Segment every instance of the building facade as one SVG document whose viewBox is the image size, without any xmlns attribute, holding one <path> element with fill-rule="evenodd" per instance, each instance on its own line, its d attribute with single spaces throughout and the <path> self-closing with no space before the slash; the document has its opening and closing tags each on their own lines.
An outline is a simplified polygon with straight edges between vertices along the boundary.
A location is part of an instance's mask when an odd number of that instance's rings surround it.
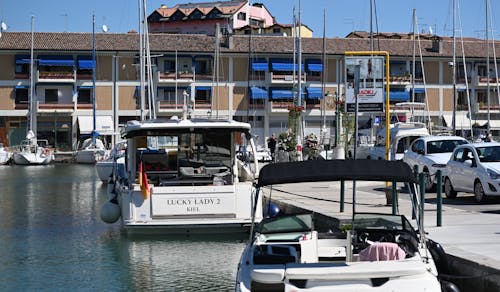
<svg viewBox="0 0 500 292">
<path fill-rule="evenodd" d="M 301 78 L 301 90 L 304 103 L 305 134 L 314 133 L 318 136 L 323 127 L 329 135 L 335 135 L 335 100 L 343 100 L 345 75 L 344 61 L 346 51 L 365 51 L 370 49 L 370 40 L 364 37 L 346 38 L 302 38 L 302 61 L 296 61 L 295 38 L 279 36 L 225 36 L 219 39 L 208 35 L 162 34 L 150 34 L 154 84 L 155 102 L 158 118 L 181 116 L 185 98 L 194 98 L 194 115 L 199 117 L 228 118 L 250 122 L 260 145 L 265 146 L 265 137 L 283 132 L 288 128 L 288 111 L 298 97 L 297 80 Z M 30 96 L 30 75 L 34 80 L 33 97 L 36 102 L 37 130 L 39 138 L 48 139 L 53 146 L 61 150 L 71 150 L 92 132 L 93 100 L 92 72 L 93 64 L 91 60 L 92 33 L 34 33 L 34 71 L 30 72 L 31 32 L 4 32 L 0 41 L 0 59 L 4 69 L 0 71 L 0 141 L 6 145 L 16 145 L 25 137 Z M 391 114 L 401 119 L 409 117 L 410 112 L 394 105 L 398 102 L 414 100 L 427 103 L 427 112 L 418 114 L 429 117 L 434 125 L 451 125 L 453 102 L 452 39 L 436 38 L 420 41 L 420 47 L 413 70 L 414 41 L 410 38 L 379 39 L 375 42 L 377 50 L 389 52 L 390 58 Z M 141 111 L 140 104 L 138 34 L 100 34 L 96 34 L 97 65 L 96 96 L 97 131 L 110 143 L 118 140 L 120 127 L 129 120 L 139 119 Z M 483 126 L 490 115 L 490 126 L 494 133 L 500 130 L 500 119 L 498 89 L 500 83 L 495 74 L 496 61 L 490 58 L 490 73 L 486 72 L 487 49 L 484 41 L 471 39 L 463 42 L 465 55 L 457 57 L 456 92 L 456 129 L 469 128 L 468 101 L 470 97 L 472 122 Z M 383 113 L 365 113 L 360 120 L 365 122 L 376 116 L 384 117 Z M 415 83 L 413 87 L 411 75 L 415 70 Z M 500 43 L 495 43 L 495 50 L 500 49 Z M 463 51 L 459 42 L 457 52 Z M 298 75 L 299 63 L 302 74 Z"/>
</svg>

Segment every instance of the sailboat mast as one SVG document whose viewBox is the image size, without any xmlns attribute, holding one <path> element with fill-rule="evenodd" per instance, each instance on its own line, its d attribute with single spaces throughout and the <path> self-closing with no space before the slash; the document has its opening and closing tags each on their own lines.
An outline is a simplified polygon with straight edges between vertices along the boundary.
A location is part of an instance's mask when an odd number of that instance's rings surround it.
<svg viewBox="0 0 500 292">
<path fill-rule="evenodd" d="M 301 1 L 299 0 L 298 23 L 298 58 L 297 56 L 298 62 L 298 84 L 297 82 L 298 88 L 298 105 L 300 109 L 302 106 L 302 68 L 302 56 L 301 33 Z M 298 130 L 297 137 L 297 144 L 299 155 L 299 160 L 302 160 L 302 140 L 304 127 L 303 112 L 301 109 L 300 114 L 300 126 Z"/>
<path fill-rule="evenodd" d="M 416 44 L 417 38 L 416 40 L 417 34 L 417 30 L 416 25 L 417 27 L 416 9 L 413 9 L 413 46 L 412 67 L 412 74 L 411 78 L 412 94 L 412 100 L 411 98 L 412 103 L 415 102 L 415 84 L 416 64 Z M 412 105 L 411 110 L 412 119 L 414 116 L 414 108 Z"/>
<path fill-rule="evenodd" d="M 138 0 L 139 25 L 139 61 L 140 83 L 140 119 L 142 122 L 145 118 L 145 77 L 144 61 L 143 38 L 143 26 L 142 17 L 143 13 L 142 12 L 142 0 Z"/>
<path fill-rule="evenodd" d="M 36 128 L 37 124 L 36 119 L 36 101 L 34 95 L 34 76 L 33 78 L 34 70 L 34 16 L 31 16 L 31 38 L 30 61 L 30 86 L 29 117 L 28 115 L 29 121 L 29 128 L 27 132 L 29 133 L 30 129 L 34 133 L 36 138 L 37 129 Z"/>
<path fill-rule="evenodd" d="M 488 123 L 487 125 L 487 129 L 488 135 L 490 132 L 490 64 L 489 39 L 489 28 L 488 24 L 489 14 L 489 1 L 485 0 L 486 20 L 486 37 L 487 57 L 486 66 L 487 88 L 487 119 Z"/>
<path fill-rule="evenodd" d="M 453 50 L 452 65 L 452 77 L 453 87 L 452 85 L 453 94 L 452 92 L 453 97 L 453 101 L 452 122 L 452 130 L 453 135 L 455 134 L 456 130 L 456 108 L 457 104 L 456 95 L 456 23 L 455 25 L 456 17 L 456 0 L 454 0 L 453 3 L 453 31 L 452 35 L 453 43 L 453 47 L 452 52 Z"/>
<path fill-rule="evenodd" d="M 92 83 L 93 105 L 93 123 L 92 140 L 92 144 L 96 146 L 96 62 L 96 49 L 95 28 L 95 16 L 93 13 L 92 18 L 92 53 L 93 71 L 92 69 L 93 75 Z"/>
</svg>

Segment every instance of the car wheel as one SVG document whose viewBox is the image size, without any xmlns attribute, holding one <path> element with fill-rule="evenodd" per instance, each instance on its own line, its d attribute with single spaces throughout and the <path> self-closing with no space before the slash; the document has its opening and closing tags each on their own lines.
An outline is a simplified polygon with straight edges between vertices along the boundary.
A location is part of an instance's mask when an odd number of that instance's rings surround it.
<svg viewBox="0 0 500 292">
<path fill-rule="evenodd" d="M 480 181 L 477 181 L 474 186 L 474 190 L 475 198 L 476 202 L 481 203 L 486 201 L 486 195 L 485 195 L 483 187 Z"/>
<path fill-rule="evenodd" d="M 425 187 L 426 192 L 430 192 L 434 191 L 435 184 L 434 186 L 434 184 L 431 176 L 427 168 L 423 170 L 424 175 Z"/>
<path fill-rule="evenodd" d="M 444 187 L 446 198 L 456 198 L 457 194 L 457 191 L 454 190 L 450 179 L 449 178 L 445 178 L 445 182 Z"/>
</svg>

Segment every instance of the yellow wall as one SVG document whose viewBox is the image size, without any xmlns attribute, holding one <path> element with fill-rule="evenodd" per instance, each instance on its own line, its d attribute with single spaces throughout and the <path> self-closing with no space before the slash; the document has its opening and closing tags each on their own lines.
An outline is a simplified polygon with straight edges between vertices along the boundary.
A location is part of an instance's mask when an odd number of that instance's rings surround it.
<svg viewBox="0 0 500 292">
<path fill-rule="evenodd" d="M 98 86 L 100 87 L 96 87 L 96 105 L 98 110 L 112 110 L 112 87 L 110 86 Z"/>
<path fill-rule="evenodd" d="M 110 81 L 112 80 L 112 56 L 98 56 L 97 59 L 97 69 L 96 74 L 97 80 Z"/>
<path fill-rule="evenodd" d="M 425 76 L 426 80 L 425 80 L 427 84 L 439 84 L 439 62 L 424 62 Z"/>
<path fill-rule="evenodd" d="M 118 76 L 119 80 L 127 81 L 132 80 L 137 80 L 137 71 L 135 66 L 133 66 L 135 59 L 131 57 L 132 58 L 124 58 L 120 57 L 119 59 L 118 57 L 119 62 L 118 69 Z"/>
<path fill-rule="evenodd" d="M 439 89 L 435 88 L 431 88 L 433 89 L 427 89 L 427 94 L 429 109 L 429 111 L 439 111 Z"/>
<path fill-rule="evenodd" d="M 14 91 L 13 87 L 0 87 L 0 110 L 14 110 L 15 106 L 14 95 Z"/>
<path fill-rule="evenodd" d="M 248 59 L 246 58 L 235 58 L 237 57 L 233 58 L 233 80 L 236 81 L 245 81 L 247 80 L 248 72 Z"/>
<path fill-rule="evenodd" d="M 135 86 L 120 86 L 119 89 L 119 110 L 135 110 L 136 108 L 136 100 L 134 96 L 134 95 L 136 88 Z"/>
<path fill-rule="evenodd" d="M 214 109 L 217 109 L 217 102 L 218 104 L 218 109 L 221 110 L 229 110 L 229 87 L 223 86 L 219 86 L 218 89 L 218 96 L 219 98 L 217 100 L 217 87 L 213 87 L 212 96 L 212 104 Z"/>
<path fill-rule="evenodd" d="M 449 89 L 443 89 L 443 111 L 452 111 L 453 109 L 453 91 L 450 87 Z"/>
<path fill-rule="evenodd" d="M 233 94 L 233 109 L 236 110 L 246 110 L 247 108 L 247 102 L 245 98 L 247 94 L 247 88 L 245 87 L 234 87 Z"/>
<path fill-rule="evenodd" d="M 13 80 L 15 76 L 15 59 L 13 55 L 1 55 L 0 58 L 1 69 L 0 72 L 0 80 Z"/>
</svg>

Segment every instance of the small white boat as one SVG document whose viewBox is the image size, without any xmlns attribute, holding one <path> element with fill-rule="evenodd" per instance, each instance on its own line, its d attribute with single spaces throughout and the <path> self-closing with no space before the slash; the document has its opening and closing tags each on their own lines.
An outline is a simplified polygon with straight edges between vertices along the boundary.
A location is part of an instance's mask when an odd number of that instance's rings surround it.
<svg viewBox="0 0 500 292">
<path fill-rule="evenodd" d="M 96 170 L 99 178 L 103 183 L 107 183 L 111 176 L 116 163 L 124 163 L 124 159 L 118 159 L 124 157 L 127 145 L 125 140 L 117 143 L 113 148 L 109 154 L 105 159 L 97 161 L 95 165 L 96 165 Z"/>
<path fill-rule="evenodd" d="M 89 164 L 94 164 L 98 161 L 104 159 L 108 151 L 106 149 L 101 139 L 95 139 L 95 144 L 92 138 L 87 138 L 82 144 L 79 150 L 74 152 L 74 159 L 76 163 Z"/>
<path fill-rule="evenodd" d="M 54 155 L 53 151 L 49 146 L 47 140 L 38 140 L 32 131 L 29 131 L 26 139 L 22 141 L 21 145 L 17 146 L 13 153 L 12 158 L 15 164 L 22 165 L 46 165 L 50 163 L 54 160 Z"/>
<path fill-rule="evenodd" d="M 438 270 L 445 264 L 434 260 L 434 255 L 447 256 L 438 244 L 426 238 L 423 228 L 424 224 L 419 216 L 413 226 L 404 215 L 379 213 L 356 213 L 353 205 L 353 216 L 344 227 L 336 226 L 320 229 L 312 214 L 285 215 L 264 219 L 254 227 L 250 239 L 243 252 L 238 268 L 236 283 L 236 291 L 440 291 L 451 291 L 449 287 L 456 288 L 452 283 L 438 281 Z M 261 193 L 263 187 L 281 184 L 308 182 L 355 180 L 359 181 L 387 181 L 407 183 L 411 198 L 415 205 L 414 213 L 419 213 L 420 202 L 412 170 L 407 164 L 401 161 L 369 160 L 312 160 L 305 161 L 268 164 L 260 170 L 258 181 L 255 185 L 257 197 Z"/>
<path fill-rule="evenodd" d="M 11 160 L 12 156 L 12 152 L 5 148 L 3 144 L 4 143 L 0 143 L 0 165 L 4 164 L 8 164 Z"/>
<path fill-rule="evenodd" d="M 124 229 L 130 233 L 231 233 L 248 231 L 254 214 L 253 221 L 260 221 L 262 217 L 261 199 L 252 194 L 252 184 L 256 176 L 258 161 L 250 161 L 249 156 L 237 158 L 237 149 L 250 143 L 255 158 L 255 145 L 251 136 L 249 124 L 230 120 L 184 119 L 173 118 L 168 120 L 129 121 L 122 131 L 122 137 L 127 139 L 126 162 L 123 171 L 116 171 L 108 185 L 111 200 L 102 207 L 101 218 L 104 222 L 115 223 L 120 217 Z"/>
</svg>

